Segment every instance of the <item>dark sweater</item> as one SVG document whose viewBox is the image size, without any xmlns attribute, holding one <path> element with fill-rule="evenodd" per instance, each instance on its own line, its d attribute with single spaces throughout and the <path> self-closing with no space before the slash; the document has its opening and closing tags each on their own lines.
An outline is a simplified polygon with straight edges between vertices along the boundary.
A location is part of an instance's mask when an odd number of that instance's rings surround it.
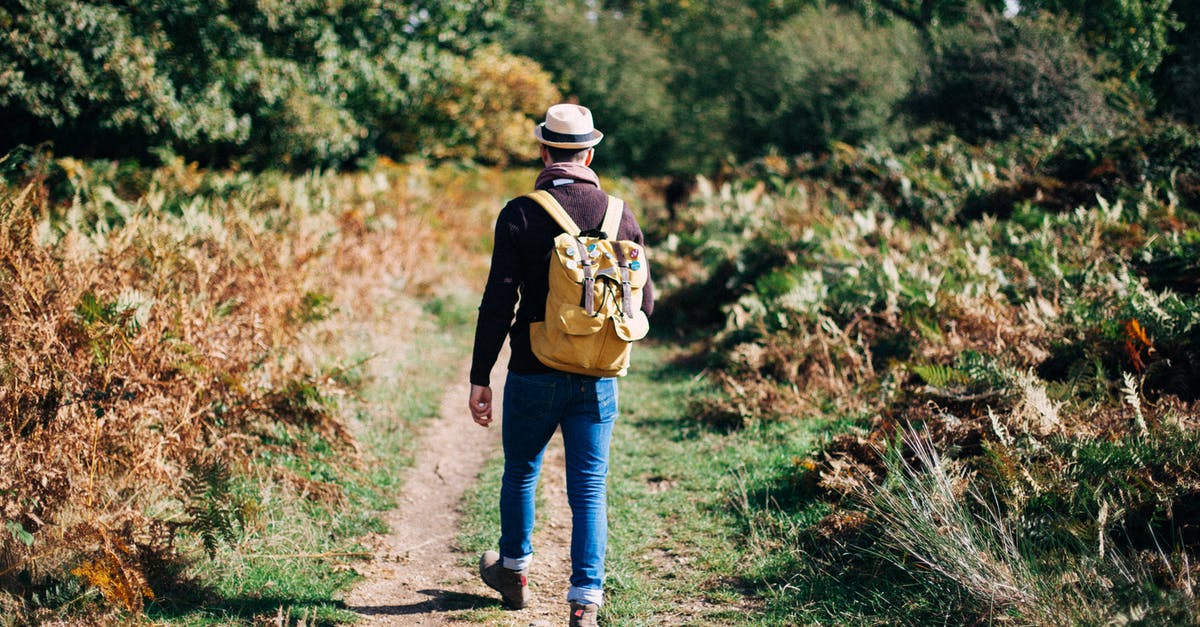
<svg viewBox="0 0 1200 627">
<path fill-rule="evenodd" d="M 509 371 L 524 374 L 557 372 L 539 362 L 530 347 L 529 324 L 543 319 L 548 288 L 549 263 L 554 238 L 563 231 L 543 208 L 530 199 L 519 197 L 507 203 L 498 216 L 490 272 L 479 310 L 470 378 L 472 384 L 490 386 L 490 373 L 496 361 L 506 335 L 510 337 Z M 607 194 L 590 182 L 576 182 L 558 186 L 544 185 L 582 230 L 600 227 L 607 207 Z M 633 241 L 644 245 L 643 232 L 626 203 L 616 239 Z M 648 281 L 643 292 L 642 310 L 649 316 L 653 310 L 654 298 L 652 284 Z"/>
</svg>

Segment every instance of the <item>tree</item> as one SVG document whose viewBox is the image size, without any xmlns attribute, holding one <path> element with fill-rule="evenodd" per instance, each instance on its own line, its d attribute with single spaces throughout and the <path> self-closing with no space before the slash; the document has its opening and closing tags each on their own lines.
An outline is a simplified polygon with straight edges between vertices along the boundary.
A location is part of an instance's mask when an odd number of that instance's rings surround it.
<svg viewBox="0 0 1200 627">
<path fill-rule="evenodd" d="M 0 126 L 0 152 L 20 143 L 54 142 L 57 151 L 87 156 L 138 156 L 162 146 L 211 163 L 240 162 L 297 167 L 340 164 L 376 149 L 395 155 L 418 148 L 413 141 L 445 80 L 463 54 L 485 40 L 504 16 L 505 0 L 482 1 L 296 0 L 291 2 L 180 0 L 129 0 L 117 3 L 100 0 L 12 0 L 0 12 L 0 116 L 17 123 Z"/>
<path fill-rule="evenodd" d="M 1175 0 L 1171 9 L 1181 27 L 1170 33 L 1168 40 L 1170 51 L 1156 70 L 1152 83 L 1161 110 L 1193 124 L 1200 125 L 1200 35 L 1200 4 L 1191 0 Z"/>
<path fill-rule="evenodd" d="M 1105 55 L 1115 64 L 1120 78 L 1135 81 L 1147 79 L 1159 65 L 1169 49 L 1169 36 L 1182 26 L 1172 9 L 1172 0 L 1021 0 L 1021 10 L 1030 14 L 1053 13 L 1068 15 L 1079 20 L 1079 33 L 1093 52 Z"/>
<path fill-rule="evenodd" d="M 869 19 L 888 21 L 898 19 L 907 22 L 928 37 L 932 29 L 952 26 L 962 22 L 971 15 L 982 10 L 998 13 L 1005 9 L 1004 0 L 836 0 L 836 4 L 857 10 Z"/>
<path fill-rule="evenodd" d="M 949 123 L 956 133 L 969 140 L 998 139 L 1037 129 L 1052 131 L 1074 123 L 1104 120 L 1106 113 L 1102 89 L 1094 77 L 1097 65 L 1076 38 L 1070 25 L 1060 18 L 1050 16 L 1005 18 L 984 14 L 939 34 L 937 49 L 921 87 L 913 96 L 911 108 L 913 114 L 924 121 Z"/>
<path fill-rule="evenodd" d="M 565 97 L 576 100 L 592 109 L 598 125 L 606 134 L 604 150 L 598 153 L 597 160 L 616 171 L 635 171 L 641 174 L 659 173 L 668 168 L 665 156 L 671 147 L 674 98 L 667 91 L 671 69 L 667 52 L 659 43 L 642 31 L 634 17 L 607 11 L 589 11 L 582 5 L 565 4 L 548 6 L 525 19 L 515 20 L 509 46 L 516 52 L 536 60 L 551 73 Z"/>
<path fill-rule="evenodd" d="M 765 108 L 753 117 L 757 143 L 777 148 L 786 154 L 826 150 L 831 143 L 885 142 L 894 135 L 895 112 L 910 90 L 916 71 L 924 62 L 924 54 L 915 29 L 903 22 L 885 26 L 869 24 L 857 15 L 837 9 L 813 9 L 802 12 L 771 32 L 768 41 L 766 74 L 772 77 L 770 91 L 759 98 L 760 102 L 775 104 L 774 109 Z"/>
</svg>

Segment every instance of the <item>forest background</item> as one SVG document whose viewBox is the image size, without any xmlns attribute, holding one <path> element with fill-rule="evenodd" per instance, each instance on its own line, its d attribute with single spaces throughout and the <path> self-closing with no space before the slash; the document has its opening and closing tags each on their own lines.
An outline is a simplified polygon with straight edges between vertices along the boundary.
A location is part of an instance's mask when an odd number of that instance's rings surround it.
<svg viewBox="0 0 1200 627">
<path fill-rule="evenodd" d="M 343 167 L 373 156 L 455 158 L 499 165 L 527 159 L 525 125 L 561 93 L 588 104 L 613 132 L 602 167 L 635 174 L 704 173 L 774 151 L 785 155 L 826 151 L 832 142 L 888 144 L 926 140 L 949 131 L 974 141 L 1075 124 L 1167 114 L 1196 123 L 1196 8 L 1171 0 L 1025 1 L 1014 19 L 987 18 L 1007 8 L 1000 0 L 916 0 L 820 2 L 808 0 L 597 2 L 237 2 L 88 2 L 77 0 L 19 1 L 0 11 L 0 110 L 6 122 L 0 133 L 0 149 L 51 141 L 58 155 L 148 159 L 165 151 L 208 166 Z"/>
<path fill-rule="evenodd" d="M 0 8 L 0 465 L 0 621 L 293 621 L 347 621 L 336 602 L 394 490 L 394 482 L 470 328 L 472 303 L 459 292 L 482 273 L 497 200 L 524 190 L 531 175 L 530 129 L 551 103 L 572 99 L 591 107 L 606 137 L 595 167 L 642 206 L 664 300 L 657 315 L 652 390 L 674 390 L 677 407 L 626 417 L 634 432 L 660 436 L 642 458 L 626 459 L 644 507 L 638 524 L 671 526 L 652 548 L 615 536 L 616 563 L 633 570 L 640 554 L 685 555 L 667 568 L 695 576 L 693 589 L 648 565 L 617 577 L 605 622 L 630 625 L 672 611 L 671 599 L 702 597 L 725 609 L 710 620 L 730 624 L 1012 622 L 1020 624 L 1197 621 L 1200 566 L 1200 106 L 1200 5 L 1183 0 L 688 0 L 529 2 L 13 0 Z"/>
</svg>

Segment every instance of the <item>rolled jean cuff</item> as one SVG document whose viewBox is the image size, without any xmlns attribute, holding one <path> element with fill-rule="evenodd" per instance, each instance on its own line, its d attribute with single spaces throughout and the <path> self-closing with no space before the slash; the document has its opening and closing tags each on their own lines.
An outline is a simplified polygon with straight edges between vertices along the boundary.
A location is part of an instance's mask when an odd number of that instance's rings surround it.
<svg viewBox="0 0 1200 627">
<path fill-rule="evenodd" d="M 582 588 L 573 586 L 568 590 L 567 601 L 586 604 L 594 604 L 598 606 L 603 604 L 603 590 L 594 588 Z"/>
<path fill-rule="evenodd" d="M 523 571 L 527 570 L 531 563 L 532 559 L 532 554 L 519 558 L 514 558 L 502 557 L 502 566 L 507 569 L 517 571 Z"/>
</svg>

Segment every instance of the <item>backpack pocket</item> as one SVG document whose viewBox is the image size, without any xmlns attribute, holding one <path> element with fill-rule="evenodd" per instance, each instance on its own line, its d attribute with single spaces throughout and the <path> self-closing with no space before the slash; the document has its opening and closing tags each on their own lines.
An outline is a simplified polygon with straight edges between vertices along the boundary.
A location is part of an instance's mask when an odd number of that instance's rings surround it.
<svg viewBox="0 0 1200 627">
<path fill-rule="evenodd" d="M 631 342 L 643 339 L 648 334 L 649 326 L 649 322 L 644 312 L 638 309 L 631 317 L 615 316 L 611 318 L 613 323 L 616 334 L 620 339 L 627 342 Z"/>
</svg>

